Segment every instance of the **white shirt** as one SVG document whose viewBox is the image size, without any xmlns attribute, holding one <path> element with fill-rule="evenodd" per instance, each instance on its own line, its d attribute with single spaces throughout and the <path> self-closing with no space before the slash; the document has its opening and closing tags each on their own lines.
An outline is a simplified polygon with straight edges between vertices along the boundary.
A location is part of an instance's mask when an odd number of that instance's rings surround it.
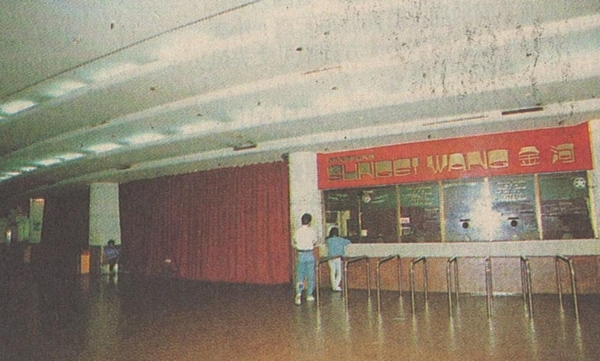
<svg viewBox="0 0 600 361">
<path fill-rule="evenodd" d="M 314 229 L 307 225 L 303 225 L 296 230 L 294 248 L 301 251 L 309 251 L 313 249 L 316 245 L 318 241 L 316 233 Z"/>
</svg>

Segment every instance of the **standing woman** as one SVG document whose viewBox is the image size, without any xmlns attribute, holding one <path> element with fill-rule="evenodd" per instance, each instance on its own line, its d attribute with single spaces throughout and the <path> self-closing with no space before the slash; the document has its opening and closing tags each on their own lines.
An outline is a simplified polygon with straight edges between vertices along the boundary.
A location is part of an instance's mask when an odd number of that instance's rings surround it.
<svg viewBox="0 0 600 361">
<path fill-rule="evenodd" d="M 301 216 L 301 226 L 296 230 L 294 242 L 293 246 L 297 252 L 296 271 L 296 287 L 295 304 L 300 305 L 302 301 L 302 292 L 306 282 L 306 287 L 305 292 L 307 301 L 315 301 L 313 294 L 314 287 L 315 265 L 314 249 L 317 244 L 318 240 L 316 231 L 310 225 L 313 217 L 310 214 L 306 213 Z"/>
<path fill-rule="evenodd" d="M 351 243 L 348 239 L 339 236 L 339 229 L 336 227 L 332 227 L 330 231 L 329 235 L 326 241 L 328 252 L 328 263 L 330 271 L 330 276 L 331 286 L 333 291 L 341 291 L 342 271 L 342 262 L 341 257 L 345 256 L 345 247 Z"/>
</svg>

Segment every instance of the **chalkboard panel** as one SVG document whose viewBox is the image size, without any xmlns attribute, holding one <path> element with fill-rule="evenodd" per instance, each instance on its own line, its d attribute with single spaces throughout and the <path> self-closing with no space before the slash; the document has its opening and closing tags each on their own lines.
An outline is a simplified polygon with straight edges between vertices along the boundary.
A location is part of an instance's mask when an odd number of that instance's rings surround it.
<svg viewBox="0 0 600 361">
<path fill-rule="evenodd" d="M 492 212 L 496 213 L 500 219 L 492 230 L 491 239 L 503 241 L 512 240 L 532 240 L 539 239 L 539 230 L 537 222 L 535 200 L 535 182 L 534 177 L 530 175 L 522 176 L 499 177 L 490 179 L 490 194 L 492 202 Z"/>
<path fill-rule="evenodd" d="M 401 211 L 402 242 L 437 242 L 441 241 L 441 229 L 439 188 L 438 183 L 420 183 L 422 184 L 405 185 L 399 186 Z"/>
<path fill-rule="evenodd" d="M 491 208 L 487 186 L 483 179 L 466 179 L 468 180 L 450 181 L 443 182 L 444 208 L 444 212 L 446 236 L 446 241 L 486 241 L 490 240 L 490 212 Z"/>
<path fill-rule="evenodd" d="M 363 213 L 368 212 L 374 210 L 393 210 L 397 209 L 397 201 L 396 188 L 393 186 L 389 187 L 382 187 L 366 189 L 362 189 L 360 195 L 362 203 L 362 207 Z"/>
<path fill-rule="evenodd" d="M 398 242 L 397 192 L 394 186 L 363 189 L 332 190 L 324 192 L 326 221 L 330 225 L 345 223 L 339 225 L 353 242 L 392 243 Z"/>
<path fill-rule="evenodd" d="M 353 209 L 357 209 L 358 191 L 353 189 L 337 190 L 326 191 L 324 194 L 325 202 L 325 206 L 327 211 L 340 211 Z"/>
<path fill-rule="evenodd" d="M 571 239 L 594 238 L 589 212 L 589 192 L 586 172 L 574 172 L 568 173 L 539 175 L 543 234 L 543 239 Z"/>
<path fill-rule="evenodd" d="M 360 194 L 361 206 L 361 234 L 368 238 L 368 242 L 379 243 L 394 243 L 398 242 L 398 236 L 397 199 L 396 186 L 388 186 L 366 189 L 362 189 Z"/>
</svg>

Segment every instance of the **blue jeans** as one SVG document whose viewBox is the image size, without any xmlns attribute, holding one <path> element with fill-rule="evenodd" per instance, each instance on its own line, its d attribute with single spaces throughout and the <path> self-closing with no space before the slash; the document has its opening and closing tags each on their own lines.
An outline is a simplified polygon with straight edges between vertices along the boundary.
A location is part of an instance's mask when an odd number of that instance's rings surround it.
<svg viewBox="0 0 600 361">
<path fill-rule="evenodd" d="M 312 296 L 314 288 L 315 264 L 315 260 L 314 256 L 312 252 L 299 252 L 298 254 L 296 268 L 296 294 L 301 294 L 304 286 L 304 282 L 306 279 L 306 296 Z"/>
</svg>

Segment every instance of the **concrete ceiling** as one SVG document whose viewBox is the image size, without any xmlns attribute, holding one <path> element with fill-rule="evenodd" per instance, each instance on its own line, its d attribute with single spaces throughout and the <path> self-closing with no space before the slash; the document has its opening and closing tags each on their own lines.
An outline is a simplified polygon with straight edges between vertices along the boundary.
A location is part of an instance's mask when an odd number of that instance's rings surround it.
<svg viewBox="0 0 600 361">
<path fill-rule="evenodd" d="M 0 203 L 94 182 L 120 182 L 214 168 L 279 160 L 283 154 L 301 150 L 327 151 L 465 135 L 577 124 L 600 116 L 600 4 L 597 0 L 567 1 L 507 0 L 395 1 L 235 0 L 207 1 L 177 0 L 101 1 L 81 0 L 59 1 L 0 0 Z M 93 147 L 109 143 L 119 148 L 98 152 Z M 140 141 L 139 135 L 149 133 L 153 136 Z M 17 112 L 20 103 L 29 108 Z"/>
</svg>

